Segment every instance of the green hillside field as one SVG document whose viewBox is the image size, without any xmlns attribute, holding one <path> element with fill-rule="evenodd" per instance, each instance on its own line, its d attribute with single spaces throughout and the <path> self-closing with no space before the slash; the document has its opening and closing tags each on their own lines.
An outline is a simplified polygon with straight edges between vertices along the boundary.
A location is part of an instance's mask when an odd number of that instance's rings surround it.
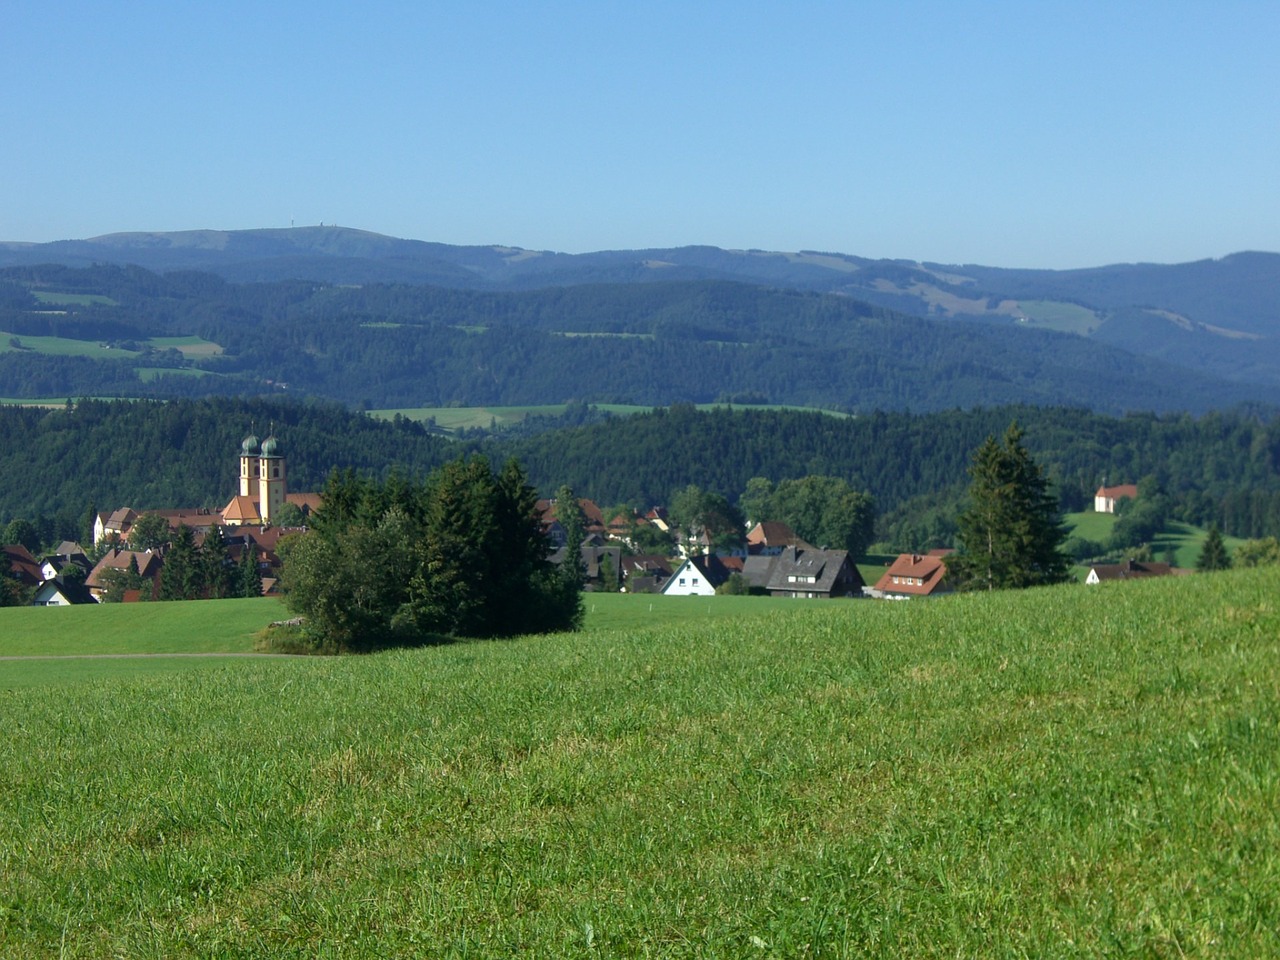
<svg viewBox="0 0 1280 960">
<path fill-rule="evenodd" d="M 1078 585 L 911 603 L 819 603 L 649 627 L 632 623 L 562 635 L 339 658 L 238 658 L 201 670 L 0 691 L 8 720 L 0 746 L 0 952 L 7 956 L 434 956 L 854 957 L 859 956 L 1275 956 L 1280 911 L 1280 570 L 1265 569 L 1084 588 Z"/>
</svg>

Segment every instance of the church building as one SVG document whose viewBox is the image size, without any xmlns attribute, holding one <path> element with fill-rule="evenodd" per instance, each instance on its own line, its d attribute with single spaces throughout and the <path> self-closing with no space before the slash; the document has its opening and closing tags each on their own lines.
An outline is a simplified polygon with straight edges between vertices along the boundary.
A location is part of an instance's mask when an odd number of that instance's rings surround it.
<svg viewBox="0 0 1280 960">
<path fill-rule="evenodd" d="M 296 502 L 300 506 L 314 506 L 309 501 L 317 498 L 313 495 L 288 495 L 286 463 L 280 441 L 272 434 L 260 442 L 256 435 L 251 434 L 242 441 L 239 462 L 239 491 L 222 510 L 222 522 L 227 525 L 271 525 L 277 521 L 286 502 Z"/>
</svg>

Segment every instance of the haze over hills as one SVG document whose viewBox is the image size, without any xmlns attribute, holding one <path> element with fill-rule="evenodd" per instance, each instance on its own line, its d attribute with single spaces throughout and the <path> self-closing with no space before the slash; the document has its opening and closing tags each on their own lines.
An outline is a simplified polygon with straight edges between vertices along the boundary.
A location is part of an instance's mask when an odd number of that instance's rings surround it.
<svg viewBox="0 0 1280 960">
<path fill-rule="evenodd" d="M 1128 264 L 1067 271 L 1009 269 L 870 259 L 838 253 L 729 250 L 706 246 L 567 254 L 500 246 L 463 246 L 399 239 L 340 226 L 118 234 L 41 244 L 0 242 L 0 266 L 131 264 L 162 273 L 193 270 L 214 274 L 237 285 L 270 285 L 299 280 L 364 289 L 364 294 L 328 294 L 325 307 L 295 303 L 289 309 L 295 319 L 317 310 L 333 325 L 334 300 L 367 325 L 385 321 L 432 330 L 433 352 L 465 326 L 471 341 L 445 350 L 468 352 L 494 330 L 506 339 L 536 332 L 527 361 L 582 371 L 595 364 L 662 366 L 642 384 L 622 384 L 616 391 L 575 383 L 569 396 L 655 402 L 711 399 L 744 391 L 776 401 L 859 407 L 858 397 L 882 406 L 929 408 L 978 402 L 1073 402 L 1101 409 L 1202 409 L 1254 399 L 1275 403 L 1280 391 L 1280 253 L 1243 253 L 1184 265 Z M 420 390 L 411 371 L 372 378 L 379 390 L 352 383 L 342 387 L 298 368 L 274 378 L 350 402 L 355 395 L 390 403 L 483 402 L 557 402 L 567 398 L 524 384 L 517 359 L 458 388 L 431 357 L 421 357 L 436 380 Z M 772 351 L 771 359 L 798 376 L 812 363 L 811 382 L 782 385 L 761 374 L 761 357 L 724 357 L 726 342 Z M 555 358 L 546 355 L 548 333 L 642 337 L 650 343 L 556 344 Z M 667 395 L 690 358 L 722 382 Z M 849 340 L 853 326 L 840 320 L 828 328 L 827 357 L 801 361 L 795 351 L 824 349 L 823 312 L 856 320 L 865 335 Z M 200 332 L 171 316 L 164 324 L 135 325 L 138 336 L 189 335 Z M 374 290 L 382 284 L 421 288 L 396 295 L 394 310 Z M 204 313 L 225 311 L 228 292 L 208 290 Z M 869 385 L 853 373 L 870 363 L 883 374 Z M 847 307 L 820 306 L 822 295 L 833 295 Z M 832 357 L 852 371 L 844 385 Z M 819 300 L 780 298 L 787 289 Z M 818 326 L 797 341 L 795 331 L 804 325 Z M 241 294 L 236 309 L 256 311 Z M 315 346 L 312 359 L 327 356 L 328 347 Z"/>
</svg>

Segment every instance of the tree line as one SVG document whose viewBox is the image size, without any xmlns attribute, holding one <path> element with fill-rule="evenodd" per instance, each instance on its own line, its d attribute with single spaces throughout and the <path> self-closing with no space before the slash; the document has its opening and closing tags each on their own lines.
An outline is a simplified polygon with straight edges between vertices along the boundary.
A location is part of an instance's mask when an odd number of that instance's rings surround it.
<svg viewBox="0 0 1280 960">
<path fill-rule="evenodd" d="M 221 508 L 236 489 L 238 443 L 251 424 L 271 424 L 287 439 L 291 490 L 316 490 L 333 468 L 350 468 L 384 478 L 392 469 L 419 478 L 461 453 L 483 453 L 494 463 L 514 456 L 527 469 L 531 484 L 548 491 L 566 485 L 597 502 L 642 508 L 667 503 L 692 483 L 740 508 L 751 504 L 753 478 L 775 485 L 812 476 L 834 478 L 875 501 L 873 540 L 901 550 L 953 545 L 972 451 L 1017 419 L 1064 512 L 1088 509 L 1099 484 L 1137 481 L 1144 491 L 1131 518 L 1121 515 L 1121 528 L 1132 527 L 1158 505 L 1161 516 L 1247 538 L 1280 536 L 1280 423 L 1270 411 L 1245 409 L 1196 417 L 1185 415 L 1112 417 L 1078 409 L 1023 406 L 921 414 L 877 412 L 862 416 L 832 416 L 809 411 L 716 409 L 707 412 L 680 405 L 528 436 L 496 437 L 460 443 L 435 436 L 411 420 L 382 421 L 331 405 L 283 400 L 211 398 L 162 402 L 81 401 L 53 410 L 0 406 L 0 521 L 22 518 L 33 524 L 46 547 L 64 539 L 86 540 L 96 509 L 190 507 Z M 818 542 L 841 542 L 834 530 L 814 534 Z"/>
</svg>

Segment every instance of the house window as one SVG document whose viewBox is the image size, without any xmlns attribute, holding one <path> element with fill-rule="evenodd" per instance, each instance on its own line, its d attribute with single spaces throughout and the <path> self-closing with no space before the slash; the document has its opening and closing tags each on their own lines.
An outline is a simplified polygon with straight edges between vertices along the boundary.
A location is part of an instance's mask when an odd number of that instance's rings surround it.
<svg viewBox="0 0 1280 960">
<path fill-rule="evenodd" d="M 899 577 L 895 575 L 895 576 L 892 577 L 892 581 L 895 585 L 899 583 Z"/>
<path fill-rule="evenodd" d="M 679 585 L 681 586 L 685 586 L 686 584 L 686 579 L 682 577 L 683 578 L 679 578 Z"/>
<path fill-rule="evenodd" d="M 698 586 L 699 582 L 698 578 L 692 578 L 692 586 Z"/>
</svg>

